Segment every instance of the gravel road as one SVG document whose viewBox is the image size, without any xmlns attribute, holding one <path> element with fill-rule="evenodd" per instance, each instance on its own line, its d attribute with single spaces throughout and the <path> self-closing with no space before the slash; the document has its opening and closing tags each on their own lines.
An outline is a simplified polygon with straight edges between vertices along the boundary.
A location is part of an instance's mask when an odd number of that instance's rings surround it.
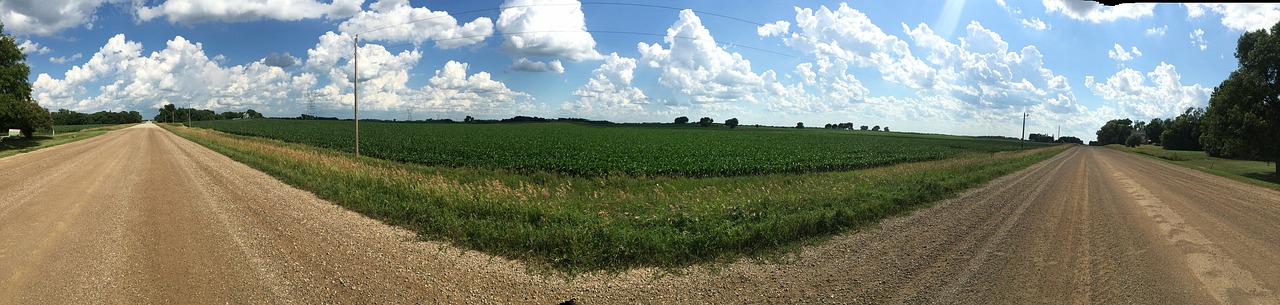
<svg viewBox="0 0 1280 305">
<path fill-rule="evenodd" d="M 678 276 L 644 268 L 616 275 L 585 274 L 570 281 L 527 273 L 520 263 L 435 242 L 415 241 L 414 234 L 353 213 L 147 123 L 86 140 L 0 159 L 0 304 L 161 303 L 485 303 L 552 304 L 575 298 L 580 304 L 615 303 L 1054 303 L 1138 303 L 1183 304 L 1236 303 L 1280 304 L 1280 193 L 1106 148 L 1079 147 L 914 214 L 883 221 L 878 227 L 841 235 L 807 248 L 782 264 L 747 260 L 709 270 L 693 266 Z"/>
</svg>

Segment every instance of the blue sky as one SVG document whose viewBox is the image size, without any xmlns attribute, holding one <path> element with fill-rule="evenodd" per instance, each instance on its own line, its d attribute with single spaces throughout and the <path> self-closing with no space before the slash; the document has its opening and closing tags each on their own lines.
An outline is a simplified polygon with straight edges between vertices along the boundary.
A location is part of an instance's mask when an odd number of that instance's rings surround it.
<svg viewBox="0 0 1280 305">
<path fill-rule="evenodd" d="M 349 118 L 352 114 L 352 36 L 360 34 L 361 117 L 388 119 L 534 116 L 591 118 L 625 122 L 667 122 L 678 116 L 740 119 L 743 124 L 820 126 L 828 122 L 889 126 L 895 130 L 932 133 L 1019 136 L 1022 113 L 1029 112 L 1028 132 L 1073 135 L 1088 140 L 1107 119 L 1173 117 L 1187 107 L 1204 107 L 1213 88 L 1235 69 L 1235 40 L 1246 31 L 1271 28 L 1280 18 L 1280 6 L 1269 4 L 1129 4 L 1113 7 L 1075 0 L 1012 1 L 964 0 L 940 1 L 629 1 L 521 0 L 495 1 L 231 0 L 224 1 L 8 0 L 0 4 L 0 23 L 26 48 L 38 103 L 52 110 L 64 108 L 83 112 L 137 110 L 149 118 L 165 103 L 224 111 L 254 109 L 270 116 L 298 116 L 309 96 L 317 102 L 317 115 Z"/>
</svg>

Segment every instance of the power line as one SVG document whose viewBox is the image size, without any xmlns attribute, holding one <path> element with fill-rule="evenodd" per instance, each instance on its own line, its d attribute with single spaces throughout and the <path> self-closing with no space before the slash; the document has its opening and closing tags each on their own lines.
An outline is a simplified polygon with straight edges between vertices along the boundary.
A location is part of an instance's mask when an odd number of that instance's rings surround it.
<svg viewBox="0 0 1280 305">
<path fill-rule="evenodd" d="M 491 8 L 487 8 L 458 12 L 450 13 L 446 11 L 436 11 L 446 13 L 445 15 L 435 16 L 407 21 L 403 23 L 388 25 L 356 33 L 353 35 L 361 35 L 372 32 L 403 25 L 443 18 L 489 11 L 499 11 L 512 8 L 524 8 L 546 6 L 568 6 L 576 4 L 563 3 L 565 4 L 536 4 Z M 765 26 L 762 23 L 738 17 L 711 12 L 670 6 L 636 3 L 609 2 L 583 1 L 579 5 L 632 6 L 665 9 L 678 11 L 688 9 L 696 14 L 714 16 L 746 23 L 758 26 Z"/>
<path fill-rule="evenodd" d="M 357 36 L 394 27 L 443 18 L 488 11 L 499 11 L 504 9 L 555 6 L 567 6 L 575 4 L 533 4 L 525 5 L 478 9 L 419 19 L 411 20 L 403 23 L 383 26 L 353 34 Z M 667 37 L 666 33 L 660 33 L 614 30 L 535 30 L 533 31 L 505 32 L 500 34 L 505 36 L 514 35 L 548 33 L 571 33 L 584 32 L 596 34 L 624 34 L 646 36 Z M 592 2 L 581 2 L 581 5 L 627 6 L 655 8 L 680 11 L 688 8 L 651 4 L 612 2 Z M 727 43 L 733 46 L 767 53 L 802 60 L 815 60 L 814 58 L 802 57 L 777 51 L 735 43 Z M 733 20 L 757 26 L 765 26 L 762 23 L 738 17 L 711 12 L 689 9 L 697 14 L 712 16 Z M 485 34 L 469 35 L 439 39 L 429 39 L 434 42 L 448 41 L 493 36 L 494 33 Z M 393 48 L 419 44 L 427 42 L 410 42 L 400 44 L 382 45 L 386 48 Z M 697 40 L 693 37 L 679 36 L 671 36 L 674 38 L 690 40 Z"/>
</svg>

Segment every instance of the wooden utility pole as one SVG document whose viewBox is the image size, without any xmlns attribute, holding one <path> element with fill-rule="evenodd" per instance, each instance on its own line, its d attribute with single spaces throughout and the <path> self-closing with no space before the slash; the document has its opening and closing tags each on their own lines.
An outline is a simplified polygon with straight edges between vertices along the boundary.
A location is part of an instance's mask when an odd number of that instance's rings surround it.
<svg viewBox="0 0 1280 305">
<path fill-rule="evenodd" d="M 358 34 L 354 36 L 353 43 L 354 48 L 353 51 L 353 67 L 354 77 L 353 90 L 354 104 L 355 138 L 355 146 L 354 151 L 356 156 L 359 156 L 359 133 L 358 100 L 358 91 L 359 93 L 358 85 L 359 81 L 358 66 Z"/>
<path fill-rule="evenodd" d="M 1024 112 L 1023 119 L 1022 129 L 1022 133 L 1020 137 L 1020 149 L 1022 149 L 1025 144 L 1025 133 L 1026 119 L 1028 115 L 1028 114 Z"/>
</svg>

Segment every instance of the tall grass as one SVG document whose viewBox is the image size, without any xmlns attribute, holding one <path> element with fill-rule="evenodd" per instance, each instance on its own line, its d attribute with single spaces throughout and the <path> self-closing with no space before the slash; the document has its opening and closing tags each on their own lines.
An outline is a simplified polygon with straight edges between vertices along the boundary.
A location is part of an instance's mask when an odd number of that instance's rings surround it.
<svg viewBox="0 0 1280 305">
<path fill-rule="evenodd" d="M 486 168 L 426 166 L 351 155 L 344 152 L 261 138 L 233 135 L 206 129 L 167 128 L 171 131 L 328 200 L 387 223 L 416 231 L 424 239 L 446 241 L 462 247 L 525 261 L 536 267 L 572 274 L 598 270 L 614 271 L 643 266 L 679 267 L 708 262 L 723 262 L 746 256 L 771 255 L 926 205 L 1048 158 L 1066 149 L 1066 145 L 1018 152 L 970 153 L 947 159 L 849 171 L 697 178 L 674 176 L 631 176 L 624 174 L 585 176 L 545 172 L 518 172 Z"/>
</svg>

